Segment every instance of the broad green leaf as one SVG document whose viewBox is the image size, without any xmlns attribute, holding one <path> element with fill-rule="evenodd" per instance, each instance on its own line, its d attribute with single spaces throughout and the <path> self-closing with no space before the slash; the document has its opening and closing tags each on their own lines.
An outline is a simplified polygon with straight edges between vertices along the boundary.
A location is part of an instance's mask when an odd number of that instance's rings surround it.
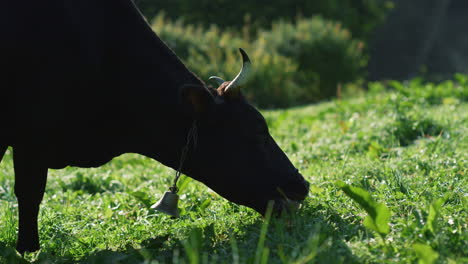
<svg viewBox="0 0 468 264">
<path fill-rule="evenodd" d="M 415 243 L 413 246 L 413 250 L 414 250 L 418 259 L 418 263 L 421 264 L 431 264 L 435 262 L 439 256 L 439 254 L 435 251 L 428 245 L 419 243 Z"/>
<path fill-rule="evenodd" d="M 378 232 L 380 235 L 384 236 L 389 233 L 390 229 L 389 224 L 388 225 L 390 218 L 391 214 L 389 209 L 383 204 L 376 204 L 375 209 L 377 213 L 376 212 L 376 217 L 374 218 L 369 214 L 364 220 L 364 224 L 366 227 Z"/>
<path fill-rule="evenodd" d="M 133 192 L 129 192 L 130 196 L 131 195 L 140 202 L 146 205 L 144 206 L 150 208 L 153 203 L 153 198 L 152 198 L 146 193 L 142 191 L 135 191 Z"/>
<path fill-rule="evenodd" d="M 408 95 L 408 92 L 406 90 L 404 85 L 400 82 L 392 80 L 393 81 L 389 81 L 389 85 L 398 91 L 405 95 Z"/>
<path fill-rule="evenodd" d="M 360 205 L 368 214 L 364 221 L 364 225 L 368 228 L 373 230 L 383 237 L 390 232 L 389 223 L 391 214 L 390 210 L 382 203 L 379 203 L 373 200 L 369 192 L 361 188 L 351 186 L 344 183 L 344 182 L 339 181 L 336 183 L 344 193 Z"/>
<path fill-rule="evenodd" d="M 211 203 L 211 199 L 209 198 L 206 199 L 200 204 L 199 209 L 200 211 L 204 211 L 207 207 L 208 208 Z"/>
<path fill-rule="evenodd" d="M 189 263 L 193 263 L 196 264 L 200 262 L 201 251 L 203 242 L 203 234 L 202 229 L 198 228 L 193 228 L 190 232 L 189 236 L 186 240 L 182 241 L 182 244 L 186 252 L 189 262 Z"/>
<path fill-rule="evenodd" d="M 184 192 L 184 191 L 188 186 L 192 180 L 191 178 L 184 175 L 183 176 L 182 174 L 177 183 L 178 188 L 180 193 Z"/>
<path fill-rule="evenodd" d="M 429 211 L 425 228 L 434 234 L 435 234 L 436 230 L 436 220 L 439 215 L 440 209 L 443 203 L 445 202 L 443 198 L 441 198 L 437 200 L 433 202 L 432 202 L 429 208 Z"/>
<path fill-rule="evenodd" d="M 386 149 L 377 142 L 376 141 L 372 141 L 368 147 L 367 155 L 368 157 L 377 159 L 381 157 L 382 153 L 389 151 Z"/>
</svg>

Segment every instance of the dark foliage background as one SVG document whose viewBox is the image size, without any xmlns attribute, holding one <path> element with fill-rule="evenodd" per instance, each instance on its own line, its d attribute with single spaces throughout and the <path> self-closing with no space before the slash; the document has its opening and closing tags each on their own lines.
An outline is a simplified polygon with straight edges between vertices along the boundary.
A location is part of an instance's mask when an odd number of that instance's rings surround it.
<svg viewBox="0 0 468 264">
<path fill-rule="evenodd" d="M 163 11 L 169 18 L 174 19 L 183 18 L 186 23 L 208 25 L 215 24 L 221 28 L 233 28 L 239 30 L 247 23 L 252 24 L 254 29 L 271 27 L 272 22 L 281 19 L 288 21 L 294 21 L 298 16 L 305 17 L 310 17 L 314 15 L 320 15 L 327 19 L 338 21 L 346 28 L 347 28 L 358 38 L 366 39 L 377 25 L 383 21 L 385 12 L 388 8 L 388 2 L 376 0 L 329 0 L 325 1 L 293 0 L 286 1 L 282 0 L 260 0 L 256 1 L 244 0 L 233 1 L 229 0 L 201 0 L 197 1 L 189 0 L 163 0 L 159 1 L 149 0 L 136 0 L 137 5 L 141 8 L 142 12 L 149 18 L 155 17 L 159 12 Z"/>
<path fill-rule="evenodd" d="M 257 105 L 264 107 L 282 107 L 319 101 L 339 96 L 340 91 L 352 91 L 366 86 L 367 81 L 392 79 L 407 80 L 419 76 L 434 81 L 451 78 L 454 73 L 468 73 L 468 32 L 466 28 L 468 21 L 468 2 L 464 0 L 343 0 L 314 1 L 306 0 L 236 1 L 220 0 L 134 0 L 149 21 L 160 21 L 152 24 L 155 30 L 195 72 L 205 78 L 211 75 L 223 75 L 227 80 L 238 70 L 236 49 L 243 46 L 254 58 L 256 69 L 252 83 L 257 91 L 250 91 L 248 95 Z"/>
</svg>

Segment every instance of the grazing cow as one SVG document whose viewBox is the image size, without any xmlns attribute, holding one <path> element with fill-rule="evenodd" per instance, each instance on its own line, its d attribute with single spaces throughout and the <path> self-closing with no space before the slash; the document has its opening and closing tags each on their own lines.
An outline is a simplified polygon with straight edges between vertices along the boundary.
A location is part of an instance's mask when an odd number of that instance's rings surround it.
<svg viewBox="0 0 468 264">
<path fill-rule="evenodd" d="M 187 136 L 195 121 L 197 128 L 197 145 L 191 144 L 181 171 L 206 185 L 230 201 L 253 208 L 263 214 L 269 200 L 275 200 L 279 211 L 289 201 L 302 201 L 307 195 L 308 185 L 270 135 L 265 121 L 261 114 L 245 100 L 239 89 L 245 82 L 250 66 L 247 55 L 242 52 L 245 67 L 232 82 L 225 82 L 217 77 L 213 79 L 221 84 L 217 89 L 209 88 L 183 65 L 176 55 L 159 39 L 130 0 L 45 0 L 2 1 L 0 12 L 0 104 L 2 108 L 0 134 L 0 161 L 9 145 L 13 148 L 15 179 L 14 191 L 19 205 L 19 229 L 17 247 L 18 252 L 39 250 L 37 218 L 46 183 L 48 168 L 58 169 L 67 166 L 92 167 L 99 166 L 124 153 L 138 153 L 152 158 L 172 168 L 178 168 Z"/>
</svg>

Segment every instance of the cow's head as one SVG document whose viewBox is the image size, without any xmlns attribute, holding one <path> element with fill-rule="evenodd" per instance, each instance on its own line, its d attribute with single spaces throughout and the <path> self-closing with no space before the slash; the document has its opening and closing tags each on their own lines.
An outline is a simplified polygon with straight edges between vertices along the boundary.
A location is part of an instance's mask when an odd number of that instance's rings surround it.
<svg viewBox="0 0 468 264">
<path fill-rule="evenodd" d="M 182 90 L 183 103 L 198 121 L 198 137 L 196 146 L 190 154 L 190 164 L 187 169 L 188 174 L 204 183 L 230 201 L 250 207 L 263 214 L 270 200 L 275 201 L 274 209 L 278 212 L 292 205 L 296 205 L 307 196 L 309 184 L 293 165 L 271 136 L 266 122 L 261 113 L 246 101 L 241 92 L 241 88 L 246 82 L 251 66 L 250 60 L 244 51 L 240 49 L 243 60 L 243 66 L 240 72 L 232 82 L 226 82 L 218 77 L 211 77 L 219 86 L 216 90 L 203 87 L 188 87 Z"/>
</svg>

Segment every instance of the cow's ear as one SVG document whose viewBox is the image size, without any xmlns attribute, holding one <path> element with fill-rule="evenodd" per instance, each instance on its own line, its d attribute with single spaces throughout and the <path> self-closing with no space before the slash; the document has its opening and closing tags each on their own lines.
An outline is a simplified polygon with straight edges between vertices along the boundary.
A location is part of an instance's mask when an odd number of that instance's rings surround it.
<svg viewBox="0 0 468 264">
<path fill-rule="evenodd" d="M 199 118 L 202 117 L 212 110 L 215 104 L 215 101 L 213 96 L 207 88 L 203 86 L 193 85 L 185 85 L 181 88 L 180 99 L 184 111 L 195 118 Z"/>
</svg>

